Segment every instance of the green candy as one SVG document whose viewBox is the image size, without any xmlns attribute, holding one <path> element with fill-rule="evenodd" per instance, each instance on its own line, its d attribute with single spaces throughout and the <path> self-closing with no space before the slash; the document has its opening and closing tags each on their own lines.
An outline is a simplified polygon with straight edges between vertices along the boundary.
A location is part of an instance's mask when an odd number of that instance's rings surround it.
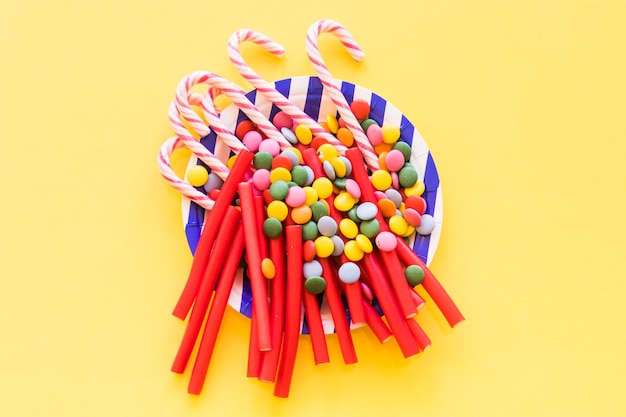
<svg viewBox="0 0 626 417">
<path fill-rule="evenodd" d="M 398 150 L 403 154 L 405 161 L 409 161 L 409 160 L 411 156 L 411 147 L 406 142 L 398 141 L 393 147 L 394 150 Z"/>
<path fill-rule="evenodd" d="M 273 157 L 270 153 L 266 152 L 257 152 L 254 157 L 253 162 L 254 167 L 257 169 L 264 169 L 271 170 Z"/>
<path fill-rule="evenodd" d="M 311 276 L 305 280 L 304 285 L 305 289 L 310 293 L 315 294 L 320 294 L 325 290 L 326 286 L 326 282 L 323 277 L 315 276 Z"/>
<path fill-rule="evenodd" d="M 404 273 L 408 283 L 412 287 L 419 285 L 423 281 L 424 277 L 424 272 L 422 268 L 416 265 L 410 265 L 405 269 Z"/>
<path fill-rule="evenodd" d="M 313 240 L 317 237 L 318 233 L 318 229 L 317 224 L 313 221 L 309 221 L 302 226 L 302 235 L 303 241 L 312 240 Z"/>
<path fill-rule="evenodd" d="M 413 186 L 417 182 L 418 178 L 418 174 L 416 170 L 413 166 L 406 166 L 400 170 L 398 174 L 399 183 L 401 187 L 405 188 Z"/>
<path fill-rule="evenodd" d="M 322 203 L 318 201 L 315 201 L 311 206 L 312 213 L 312 217 L 314 221 L 318 221 L 321 217 L 326 216 L 329 214 L 326 206 Z"/>
<path fill-rule="evenodd" d="M 359 227 L 360 232 L 367 237 L 371 239 L 376 237 L 380 230 L 380 225 L 377 219 L 371 219 L 370 220 L 362 221 Z"/>
<path fill-rule="evenodd" d="M 297 165 L 292 168 L 291 173 L 292 177 L 292 181 L 296 183 L 297 185 L 302 187 L 306 185 L 308 174 L 307 176 L 307 171 L 304 167 L 300 165 Z"/>
<path fill-rule="evenodd" d="M 271 239 L 278 237 L 282 232 L 283 227 L 281 222 L 277 219 L 272 217 L 268 217 L 263 223 L 263 231 L 266 236 Z"/>
<path fill-rule="evenodd" d="M 378 124 L 375 120 L 371 119 L 367 118 L 369 119 L 366 119 L 361 122 L 361 126 L 364 132 L 367 132 L 368 127 L 373 124 Z"/>
<path fill-rule="evenodd" d="M 282 180 L 278 180 L 271 184 L 269 189 L 270 191 L 270 196 L 275 200 L 284 200 L 288 193 L 289 187 L 288 183 Z"/>
<path fill-rule="evenodd" d="M 361 219 L 357 216 L 356 212 L 357 212 L 358 205 L 356 205 L 350 209 L 347 214 L 348 214 L 348 217 L 356 223 L 360 223 L 361 221 Z"/>
<path fill-rule="evenodd" d="M 346 182 L 346 178 L 336 178 L 333 183 L 334 183 L 334 185 L 343 190 L 345 190 Z"/>
</svg>

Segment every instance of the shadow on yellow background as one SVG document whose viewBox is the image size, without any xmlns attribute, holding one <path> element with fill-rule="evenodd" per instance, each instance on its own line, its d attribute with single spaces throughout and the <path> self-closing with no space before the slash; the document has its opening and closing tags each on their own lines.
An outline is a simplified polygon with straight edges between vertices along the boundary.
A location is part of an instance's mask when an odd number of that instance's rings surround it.
<svg viewBox="0 0 626 417">
<path fill-rule="evenodd" d="M 0 5 L 0 329 L 0 414 L 8 416 L 334 415 L 437 416 L 617 416 L 626 413 L 622 390 L 626 382 L 625 340 L 621 319 L 625 314 L 624 179 L 626 84 L 626 4 L 622 1 L 469 1 L 313 2 L 291 7 L 279 2 L 92 2 L 68 1 L 59 3 L 28 0 Z M 273 58 L 252 45 L 243 49 L 247 61 L 268 80 L 314 74 L 303 48 L 307 27 L 321 17 L 344 23 L 367 53 L 363 63 L 355 64 L 333 39 L 322 39 L 322 52 L 334 75 L 377 92 L 408 115 L 432 150 L 441 177 L 445 204 L 443 234 L 432 268 L 464 313 L 468 321 L 450 331 L 437 310 L 429 306 L 418 320 L 434 342 L 428 352 L 405 361 L 393 341 L 381 346 L 366 328 L 353 331 L 359 364 L 343 365 L 335 337 L 329 336 L 331 364 L 314 367 L 308 337 L 302 337 L 289 400 L 274 399 L 271 386 L 245 378 L 249 320 L 228 309 L 203 394 L 197 397 L 186 394 L 188 375 L 170 374 L 169 368 L 185 326 L 170 314 L 191 263 L 182 227 L 179 195 L 165 184 L 156 167 L 157 148 L 171 133 L 166 112 L 179 79 L 195 69 L 212 70 L 248 88 L 226 57 L 226 41 L 237 28 L 255 28 L 286 46 L 284 59 Z"/>
</svg>

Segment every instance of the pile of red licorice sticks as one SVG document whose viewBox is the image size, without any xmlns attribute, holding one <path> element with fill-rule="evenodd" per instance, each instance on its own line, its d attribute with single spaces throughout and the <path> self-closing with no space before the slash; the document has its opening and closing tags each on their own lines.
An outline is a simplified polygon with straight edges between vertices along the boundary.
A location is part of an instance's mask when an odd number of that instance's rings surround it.
<svg viewBox="0 0 626 417">
<path fill-rule="evenodd" d="M 190 393 L 199 394 L 203 386 L 230 292 L 241 260 L 244 254 L 253 295 L 253 309 L 248 364 L 248 376 L 275 383 L 274 394 L 279 397 L 288 397 L 300 335 L 301 311 L 305 311 L 316 364 L 327 363 L 329 359 L 316 295 L 303 291 L 303 251 L 302 226 L 295 224 L 288 225 L 280 236 L 267 240 L 261 229 L 265 218 L 262 197 L 253 195 L 252 184 L 242 181 L 252 162 L 254 153 L 242 150 L 217 196 L 205 224 L 196 250 L 188 280 L 173 313 L 182 320 L 189 316 L 187 328 L 172 367 L 172 372 L 183 373 L 199 338 L 200 344 L 188 387 Z M 360 263 L 362 284 L 345 284 L 337 279 L 337 266 L 346 259 L 319 258 L 327 285 L 325 290 L 344 362 L 348 364 L 356 363 L 357 359 L 342 298 L 346 298 L 352 324 L 367 324 L 382 344 L 394 337 L 406 358 L 416 355 L 430 345 L 430 341 L 414 318 L 424 301 L 406 282 L 403 272 L 404 266 L 419 265 L 424 271 L 423 287 L 438 307 L 449 324 L 453 327 L 464 319 L 446 292 L 423 262 L 399 236 L 396 250 L 387 252 L 378 250 L 366 254 Z M 352 175 L 362 190 L 361 201 L 376 203 L 376 197 L 359 150 L 354 147 L 345 153 L 353 167 Z M 303 159 L 313 170 L 316 177 L 324 175 L 318 156 L 314 149 L 303 149 Z M 268 281 L 261 272 L 261 261 L 267 257 L 272 260 L 276 272 L 274 278 Z M 341 215 L 334 207 L 330 196 L 330 215 L 339 222 Z M 371 303 L 373 297 L 378 301 L 385 320 L 378 315 Z M 237 194 L 240 202 L 239 208 L 231 204 Z M 380 213 L 381 231 L 387 227 Z M 200 338 L 200 331 L 206 318 L 204 331 Z"/>
</svg>

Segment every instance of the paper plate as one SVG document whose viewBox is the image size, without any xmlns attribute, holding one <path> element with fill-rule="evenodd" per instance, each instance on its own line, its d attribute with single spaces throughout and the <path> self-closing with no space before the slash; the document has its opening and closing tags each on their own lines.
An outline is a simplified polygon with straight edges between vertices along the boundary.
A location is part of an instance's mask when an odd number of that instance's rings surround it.
<svg viewBox="0 0 626 417">
<path fill-rule="evenodd" d="M 337 80 L 337 84 L 349 103 L 358 98 L 368 101 L 371 107 L 370 117 L 380 124 L 393 123 L 400 126 L 401 134 L 400 140 L 410 145 L 412 150 L 410 162 L 417 170 L 419 177 L 425 184 L 425 191 L 422 196 L 427 202 L 427 213 L 435 218 L 435 228 L 429 236 L 416 235 L 411 237 L 410 244 L 416 254 L 428 264 L 432 261 L 440 238 L 442 221 L 442 197 L 438 173 L 430 151 L 419 133 L 405 115 L 389 102 L 367 89 L 351 83 Z M 300 76 L 274 82 L 275 88 L 315 120 L 325 120 L 328 113 L 337 115 L 336 108 L 328 96 L 323 94 L 323 87 L 318 77 Z M 205 210 L 188 199 L 183 197 L 182 208 L 186 236 L 190 248 L 193 254 L 197 245 L 205 215 Z M 250 283 L 243 268 L 239 268 L 229 299 L 229 305 L 246 316 L 250 318 L 252 306 L 252 297 Z M 261 112 L 271 119 L 280 109 L 253 90 L 246 95 Z M 220 141 L 216 147 L 216 135 L 212 132 L 200 141 L 221 160 L 225 162 L 231 153 Z M 239 122 L 248 118 L 237 107 L 231 105 L 222 112 L 220 117 L 233 132 Z M 324 329 L 327 334 L 334 333 L 334 325 L 327 302 L 324 297 L 320 295 L 319 300 Z M 202 162 L 192 156 L 187 169 Z M 308 334 L 306 320 L 301 323 L 301 333 Z"/>
</svg>

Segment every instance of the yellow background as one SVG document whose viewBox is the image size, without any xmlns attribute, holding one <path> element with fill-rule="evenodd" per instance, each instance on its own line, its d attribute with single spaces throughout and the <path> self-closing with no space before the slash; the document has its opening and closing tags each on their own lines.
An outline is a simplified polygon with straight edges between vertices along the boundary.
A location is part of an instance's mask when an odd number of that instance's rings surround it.
<svg viewBox="0 0 626 417">
<path fill-rule="evenodd" d="M 313 1 L 306 3 L 271 1 L 2 1 L 0 21 L 0 416 L 329 416 L 370 415 L 393 416 L 616 416 L 625 414 L 626 350 L 624 323 L 626 303 L 624 156 L 626 152 L 626 2 L 618 1 L 571 0 L 485 1 Z M 346 26 L 368 54 L 357 66 L 334 39 L 321 39 L 322 52 L 334 75 L 376 91 L 408 115 L 432 150 L 442 181 L 444 196 L 444 229 L 432 269 L 466 315 L 467 322 L 453 330 L 447 329 L 438 311 L 430 306 L 418 319 L 432 339 L 432 348 L 415 359 L 404 360 L 394 342 L 380 346 L 366 328 L 354 332 L 359 364 L 343 366 L 335 336 L 329 337 L 331 364 L 315 368 L 308 338 L 302 337 L 289 400 L 273 398 L 272 386 L 245 378 L 249 322 L 231 309 L 227 312 L 204 392 L 197 398 L 186 393 L 187 378 L 168 371 L 185 326 L 170 315 L 191 263 L 182 228 L 179 197 L 160 177 L 156 164 L 157 147 L 171 134 L 166 113 L 179 79 L 196 68 L 214 71 L 248 88 L 226 57 L 226 40 L 238 28 L 253 27 L 285 45 L 288 54 L 280 61 L 250 45 L 242 48 L 246 60 L 267 79 L 314 74 L 303 49 L 307 27 L 319 18 L 333 18 Z"/>
</svg>

